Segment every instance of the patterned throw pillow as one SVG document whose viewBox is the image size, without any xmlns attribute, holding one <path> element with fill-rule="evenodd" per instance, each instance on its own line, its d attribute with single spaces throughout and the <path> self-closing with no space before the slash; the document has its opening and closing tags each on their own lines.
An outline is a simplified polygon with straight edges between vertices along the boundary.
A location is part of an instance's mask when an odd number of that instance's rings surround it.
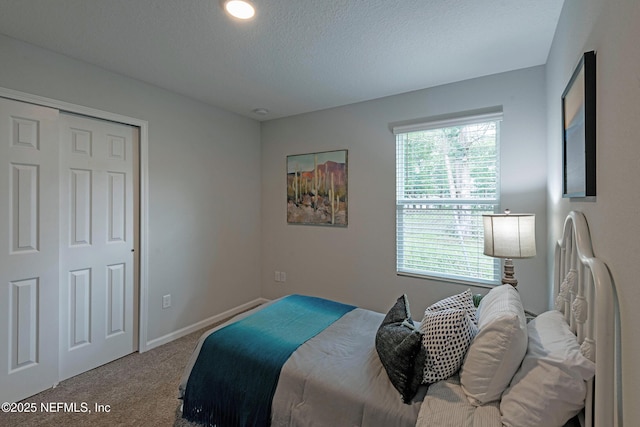
<svg viewBox="0 0 640 427">
<path fill-rule="evenodd" d="M 422 345 L 421 334 L 414 326 L 409 309 L 407 295 L 402 295 L 386 315 L 376 334 L 375 345 L 382 364 L 392 384 L 400 393 L 404 403 L 410 403 L 422 382 L 422 372 L 425 362 L 425 350 Z"/>
<path fill-rule="evenodd" d="M 465 291 L 465 292 L 448 297 L 437 302 L 428 307 L 425 311 L 429 311 L 433 312 L 448 309 L 461 309 L 467 311 L 469 317 L 477 327 L 478 322 L 476 313 L 477 309 L 473 301 L 473 295 L 470 289 Z"/>
<path fill-rule="evenodd" d="M 470 344 L 477 333 L 477 327 L 465 309 L 448 308 L 437 311 L 431 311 L 427 309 L 419 329 L 423 334 L 423 345 L 426 351 L 426 358 L 423 373 L 423 383 L 428 384 L 447 379 L 459 370 Z"/>
</svg>

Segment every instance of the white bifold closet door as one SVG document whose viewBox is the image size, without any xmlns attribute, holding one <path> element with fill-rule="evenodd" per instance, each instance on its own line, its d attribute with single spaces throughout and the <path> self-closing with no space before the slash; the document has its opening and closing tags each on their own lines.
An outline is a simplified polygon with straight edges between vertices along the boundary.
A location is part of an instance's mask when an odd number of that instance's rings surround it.
<svg viewBox="0 0 640 427">
<path fill-rule="evenodd" d="M 59 164 L 58 110 L 37 106 L 0 98 L 0 402 L 11 402 L 38 392 L 55 384 L 58 378 L 58 316 L 59 204 Z"/>
<path fill-rule="evenodd" d="M 60 381 L 136 351 L 138 339 L 138 315 L 137 254 L 132 251 L 137 245 L 139 185 L 138 128 L 126 125 L 64 113 L 56 109 L 0 98 L 0 402 L 15 402 L 51 387 Z"/>
<path fill-rule="evenodd" d="M 61 146 L 60 227 L 60 381 L 131 353 L 137 349 L 137 298 L 134 280 L 134 205 L 135 164 L 137 160 L 138 129 L 134 127 L 70 114 L 60 113 Z"/>
</svg>

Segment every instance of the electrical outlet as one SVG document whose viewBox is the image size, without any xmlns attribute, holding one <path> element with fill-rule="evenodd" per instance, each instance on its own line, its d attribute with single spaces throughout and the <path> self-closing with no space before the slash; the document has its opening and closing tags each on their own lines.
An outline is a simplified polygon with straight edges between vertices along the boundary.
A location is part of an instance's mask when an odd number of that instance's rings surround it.
<svg viewBox="0 0 640 427">
<path fill-rule="evenodd" d="M 171 305 L 171 295 L 169 294 L 165 295 L 164 294 L 162 301 L 162 308 L 165 309 L 170 307 Z"/>
<path fill-rule="evenodd" d="M 275 271 L 274 276 L 274 281 L 276 282 L 280 282 L 280 273 L 279 271 Z"/>
<path fill-rule="evenodd" d="M 280 272 L 280 282 L 286 282 L 286 272 Z"/>
</svg>

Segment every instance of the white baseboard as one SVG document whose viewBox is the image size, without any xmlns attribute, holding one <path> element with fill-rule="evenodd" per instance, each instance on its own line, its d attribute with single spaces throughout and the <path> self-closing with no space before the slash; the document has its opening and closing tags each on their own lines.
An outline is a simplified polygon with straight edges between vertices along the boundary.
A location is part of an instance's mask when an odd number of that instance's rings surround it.
<svg viewBox="0 0 640 427">
<path fill-rule="evenodd" d="M 257 305 L 263 304 L 270 301 L 270 300 L 263 298 L 258 298 L 254 300 L 241 305 L 209 318 L 205 319 L 187 327 L 183 328 L 147 342 L 145 348 L 138 351 L 141 353 L 147 351 L 177 339 L 218 322 L 231 317 Z"/>
</svg>

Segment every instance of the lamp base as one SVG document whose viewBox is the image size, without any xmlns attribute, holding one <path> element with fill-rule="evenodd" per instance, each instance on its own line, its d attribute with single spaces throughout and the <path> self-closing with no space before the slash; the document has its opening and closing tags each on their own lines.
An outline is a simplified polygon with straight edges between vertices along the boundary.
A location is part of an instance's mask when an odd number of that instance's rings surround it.
<svg viewBox="0 0 640 427">
<path fill-rule="evenodd" d="M 502 279 L 502 284 L 509 284 L 513 286 L 513 287 L 517 287 L 518 282 L 514 275 L 514 266 L 512 258 L 505 258 L 504 267 L 504 275 Z"/>
</svg>

